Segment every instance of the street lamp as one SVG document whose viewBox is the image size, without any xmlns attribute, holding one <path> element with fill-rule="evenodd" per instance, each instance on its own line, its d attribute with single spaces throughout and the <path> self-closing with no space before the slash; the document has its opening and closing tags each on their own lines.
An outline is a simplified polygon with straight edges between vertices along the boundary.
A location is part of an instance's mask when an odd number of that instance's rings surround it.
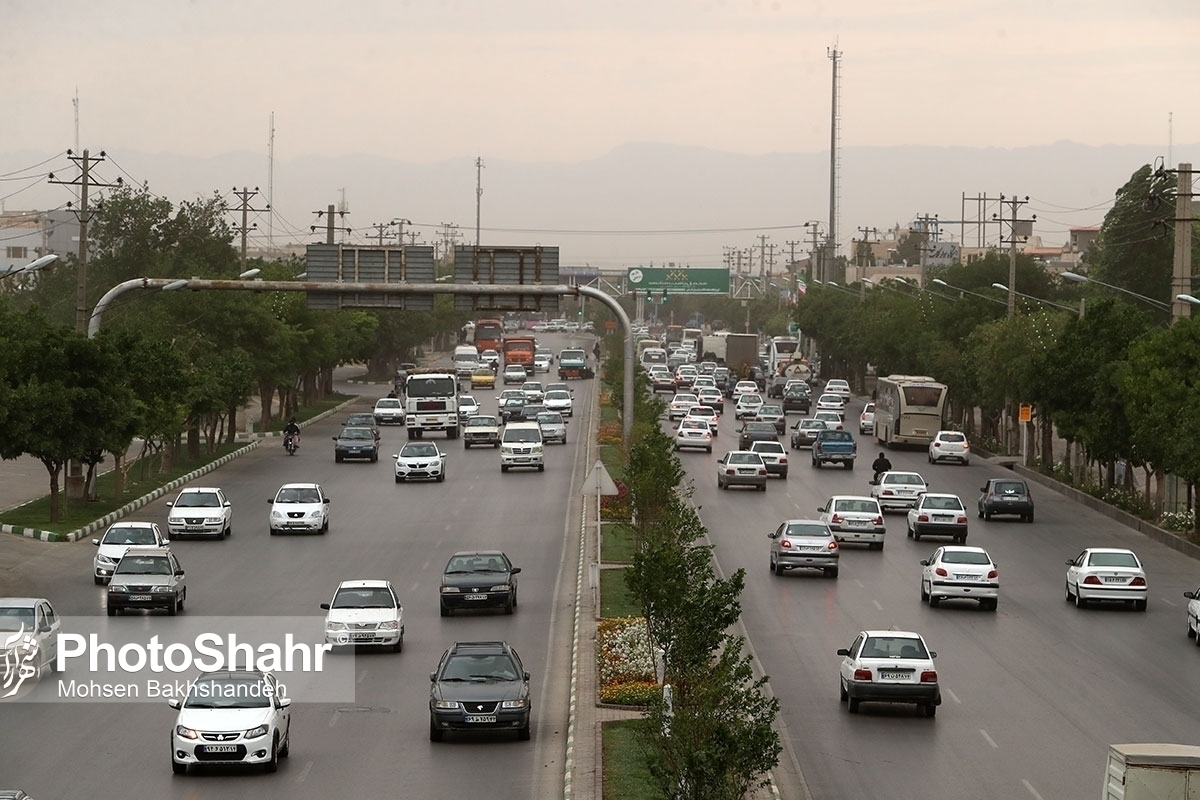
<svg viewBox="0 0 1200 800">
<path fill-rule="evenodd" d="M 1118 286 L 1091 278 L 1087 276 L 1065 271 L 1060 274 L 1062 278 L 1070 282 L 1077 283 L 1088 282 L 1097 284 L 1113 290 L 1121 292 L 1132 296 L 1163 310 L 1170 310 L 1170 304 L 1149 297 Z"/>
<path fill-rule="evenodd" d="M 993 283 L 992 287 L 997 289 L 1063 310 L 1078 314 L 1079 310 L 1074 308 L 1013 290 L 1011 290 L 1005 285 L 1001 283 Z"/>
<path fill-rule="evenodd" d="M 1200 305 L 1200 299 L 1190 294 L 1178 294 L 1175 299 L 1178 301 L 1186 302 L 1192 305 Z"/>
<path fill-rule="evenodd" d="M 254 268 L 243 272 L 239 274 L 238 278 L 241 280 L 245 280 L 254 278 L 261 273 L 261 269 L 257 268 Z"/>
<path fill-rule="evenodd" d="M 992 297 L 951 285 L 939 278 L 935 278 L 930 282 L 953 291 L 958 291 L 958 292 L 991 302 L 998 303 L 1002 305 L 1007 305 L 1005 301 Z"/>
<path fill-rule="evenodd" d="M 24 273 L 36 271 L 48 266 L 59 260 L 60 256 L 57 254 L 48 254 L 37 259 L 22 267 L 6 271 L 0 278 L 5 278 L 10 277 Z"/>
</svg>

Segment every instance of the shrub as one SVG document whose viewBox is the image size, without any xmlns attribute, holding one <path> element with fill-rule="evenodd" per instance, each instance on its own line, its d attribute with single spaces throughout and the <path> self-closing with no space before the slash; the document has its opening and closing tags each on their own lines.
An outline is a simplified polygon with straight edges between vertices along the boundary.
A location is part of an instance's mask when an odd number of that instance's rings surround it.
<svg viewBox="0 0 1200 800">
<path fill-rule="evenodd" d="M 1176 512 L 1164 512 L 1160 521 L 1161 526 L 1171 531 L 1180 532 L 1189 532 L 1195 528 L 1195 510 L 1190 511 Z"/>
<path fill-rule="evenodd" d="M 602 686 L 599 693 L 600 702 L 609 704 L 629 706 L 648 706 L 656 699 L 662 696 L 662 687 L 654 681 L 631 681 L 626 683 L 614 684 Z"/>
<path fill-rule="evenodd" d="M 656 680 L 652 646 L 646 620 L 640 616 L 602 620 L 599 624 L 597 636 L 597 669 L 600 687 L 599 698 L 601 702 L 629 705 L 643 705 L 662 692 Z"/>
<path fill-rule="evenodd" d="M 1136 490 L 1112 487 L 1099 494 L 1099 499 L 1112 506 L 1143 519 L 1151 519 L 1154 515 L 1153 510 L 1143 494 Z"/>
</svg>

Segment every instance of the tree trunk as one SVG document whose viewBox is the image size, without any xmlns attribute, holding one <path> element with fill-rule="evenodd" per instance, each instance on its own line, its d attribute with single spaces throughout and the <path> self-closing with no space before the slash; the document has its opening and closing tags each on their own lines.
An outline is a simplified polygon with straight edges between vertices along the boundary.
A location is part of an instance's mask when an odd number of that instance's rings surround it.
<svg viewBox="0 0 1200 800">
<path fill-rule="evenodd" d="M 1042 463 L 1047 471 L 1053 469 L 1055 463 L 1054 452 L 1054 428 L 1052 419 L 1049 414 L 1044 414 L 1041 423 L 1042 442 L 1041 455 Z"/>
<path fill-rule="evenodd" d="M 1166 483 L 1166 475 L 1165 471 L 1159 468 L 1155 468 L 1154 472 L 1155 482 L 1155 490 L 1154 509 L 1157 516 L 1161 516 L 1164 507 Z"/>
<path fill-rule="evenodd" d="M 259 381 L 258 385 L 261 409 L 260 416 L 260 428 L 264 431 L 268 430 L 271 424 L 273 401 L 274 388 L 271 383 L 264 381 Z"/>
<path fill-rule="evenodd" d="M 60 463 L 48 462 L 43 459 L 43 464 L 47 469 L 50 482 L 50 523 L 57 523 L 61 518 L 60 507 L 59 475 L 63 465 Z"/>
<path fill-rule="evenodd" d="M 200 456 L 200 425 L 199 421 L 194 421 L 189 427 L 187 431 L 187 454 L 189 459 L 194 460 L 199 460 Z"/>
<path fill-rule="evenodd" d="M 236 441 L 238 410 L 237 404 L 231 402 L 227 409 L 227 418 L 229 422 L 226 439 L 227 443 L 232 444 Z"/>
<path fill-rule="evenodd" d="M 114 500 L 118 501 L 122 498 L 124 490 L 124 473 L 123 469 L 124 453 L 119 453 L 113 452 L 114 462 L 113 476 L 114 494 Z"/>
</svg>

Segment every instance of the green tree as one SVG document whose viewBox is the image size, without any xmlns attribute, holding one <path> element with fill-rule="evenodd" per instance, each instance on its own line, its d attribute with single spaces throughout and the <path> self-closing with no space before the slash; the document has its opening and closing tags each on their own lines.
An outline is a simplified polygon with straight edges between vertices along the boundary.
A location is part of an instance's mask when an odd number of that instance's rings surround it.
<svg viewBox="0 0 1200 800">
<path fill-rule="evenodd" d="M 1149 165 L 1142 165 L 1116 193 L 1113 205 L 1106 215 L 1100 230 L 1086 256 L 1090 275 L 1097 279 L 1155 299 L 1169 300 L 1173 260 L 1174 202 L 1168 198 Z"/>
</svg>

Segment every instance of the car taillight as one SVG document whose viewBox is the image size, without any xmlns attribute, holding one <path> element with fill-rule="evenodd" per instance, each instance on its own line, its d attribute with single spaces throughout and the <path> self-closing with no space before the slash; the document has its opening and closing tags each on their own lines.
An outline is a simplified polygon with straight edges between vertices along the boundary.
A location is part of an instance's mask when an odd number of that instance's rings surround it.
<svg viewBox="0 0 1200 800">
<path fill-rule="evenodd" d="M 986 496 L 986 500 L 990 501 L 994 501 L 995 496 L 994 492 L 988 492 Z"/>
<path fill-rule="evenodd" d="M 967 517 L 964 515 L 957 517 L 956 523 L 962 525 L 967 523 Z"/>
<path fill-rule="evenodd" d="M 935 670 L 922 670 L 920 681 L 923 683 L 937 683 L 937 674 Z"/>
<path fill-rule="evenodd" d="M 1101 580 L 1097 576 L 1093 575 L 1089 575 L 1084 579 L 1083 583 L 1090 585 L 1101 585 Z"/>
<path fill-rule="evenodd" d="M 893 490 L 888 489 L 884 489 L 881 494 L 886 495 L 891 495 L 893 494 Z"/>
<path fill-rule="evenodd" d="M 860 668 L 855 670 L 854 675 L 854 680 L 859 681 L 871 681 L 873 678 L 871 669 Z"/>
<path fill-rule="evenodd" d="M 765 476 L 767 473 L 765 469 L 766 468 L 762 469 L 758 469 L 758 475 L 761 476 Z"/>
<path fill-rule="evenodd" d="M 1142 577 L 1135 577 L 1130 584 L 1132 586 L 1145 586 L 1147 581 Z"/>
<path fill-rule="evenodd" d="M 783 549 L 789 549 L 793 546 L 789 539 L 782 539 L 779 546 Z"/>
<path fill-rule="evenodd" d="M 918 522 L 928 522 L 929 518 L 928 514 L 923 513 L 918 515 Z"/>
<path fill-rule="evenodd" d="M 987 577 L 989 579 L 994 579 L 998 578 L 998 571 L 994 569 L 988 572 Z"/>
<path fill-rule="evenodd" d="M 780 465 L 785 465 L 788 463 L 786 457 L 780 457 L 777 462 Z"/>
<path fill-rule="evenodd" d="M 934 572 L 937 576 L 942 577 L 947 577 L 948 575 L 947 571 L 941 567 L 937 567 Z"/>
<path fill-rule="evenodd" d="M 834 513 L 831 518 L 831 522 L 835 524 L 839 524 L 843 521 L 843 517 L 839 514 Z"/>
<path fill-rule="evenodd" d="M 827 549 L 831 551 L 835 551 L 839 549 L 839 545 L 835 540 L 831 540 L 827 545 Z"/>
<path fill-rule="evenodd" d="M 880 515 L 873 518 L 872 523 L 875 525 L 884 525 L 884 519 L 882 515 Z"/>
<path fill-rule="evenodd" d="M 971 449 L 969 443 L 963 443 L 962 447 L 964 451 Z"/>
<path fill-rule="evenodd" d="M 938 448 L 940 447 L 941 443 L 936 441 L 934 442 L 933 443 L 933 447 Z"/>
</svg>

